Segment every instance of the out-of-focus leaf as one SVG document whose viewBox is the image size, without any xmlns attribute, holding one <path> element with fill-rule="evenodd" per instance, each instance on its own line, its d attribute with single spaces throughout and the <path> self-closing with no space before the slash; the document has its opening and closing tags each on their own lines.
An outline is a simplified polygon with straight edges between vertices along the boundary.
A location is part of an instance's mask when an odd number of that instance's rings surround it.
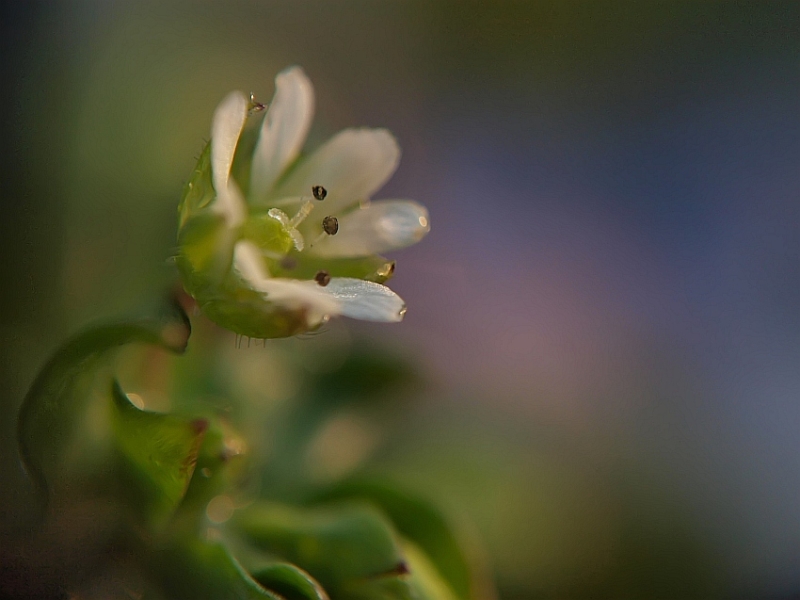
<svg viewBox="0 0 800 600">
<path fill-rule="evenodd" d="M 64 450 L 70 439 L 75 423 L 81 415 L 90 391 L 93 375 L 109 352 L 125 344 L 137 342 L 157 345 L 177 353 L 185 350 L 191 330 L 187 315 L 175 304 L 165 316 L 159 319 L 132 321 L 92 327 L 77 335 L 58 350 L 45 365 L 32 385 L 21 406 L 18 419 L 18 440 L 21 458 L 45 505 L 48 499 L 48 479 L 58 467 Z"/>
<path fill-rule="evenodd" d="M 397 599 L 410 598 L 410 589 L 404 579 L 406 568 L 397 538 L 391 526 L 381 513 L 368 505 L 352 503 L 302 509 L 260 502 L 236 514 L 235 523 L 250 543 L 264 551 L 296 564 L 308 572 L 323 585 L 333 598 L 366 597 L 356 594 L 356 590 L 369 583 L 386 582 L 394 591 L 384 597 Z M 398 577 L 397 583 L 388 581 Z"/>
<path fill-rule="evenodd" d="M 208 501 L 220 492 L 225 486 L 224 476 L 223 472 L 225 464 L 223 433 L 220 427 L 212 422 L 206 432 L 199 449 L 195 470 L 195 474 L 191 479 L 181 506 L 182 510 L 194 508 L 204 510 Z"/>
<path fill-rule="evenodd" d="M 351 600 L 457 600 L 457 597 L 449 585 L 444 580 L 425 554 L 413 544 L 403 539 L 401 542 L 406 561 L 398 565 L 395 571 L 378 577 L 349 580 L 342 588 L 341 596 Z"/>
<path fill-rule="evenodd" d="M 394 573 L 384 576 L 350 581 L 345 584 L 339 596 L 351 600 L 429 600 L 425 598 L 420 598 L 410 583 L 408 576 L 403 569 L 402 572 Z"/>
<path fill-rule="evenodd" d="M 410 540 L 424 552 L 439 574 L 449 585 L 458 597 L 466 600 L 476 596 L 475 575 L 471 568 L 470 555 L 464 547 L 462 540 L 457 537 L 455 529 L 440 510 L 430 503 L 396 488 L 382 481 L 368 480 L 352 480 L 340 483 L 320 494 L 316 499 L 324 501 L 344 499 L 363 499 L 374 503 L 382 509 L 391 519 L 398 532 Z"/>
<path fill-rule="evenodd" d="M 149 570 L 165 593 L 171 600 L 258 600 L 262 599 L 282 600 L 281 597 L 267 590 L 251 577 L 223 545 L 204 541 L 193 536 L 182 536 L 163 545 L 152 553 L 148 562 Z"/>
<path fill-rule="evenodd" d="M 188 518 L 203 514 L 210 499 L 226 491 L 232 491 L 245 470 L 245 444 L 243 439 L 225 423 L 214 419 L 206 433 L 198 454 L 195 469 L 179 511 Z"/>
<path fill-rule="evenodd" d="M 271 563 L 263 566 L 251 572 L 252 577 L 264 587 L 275 592 L 287 600 L 329 600 L 325 590 L 307 573 L 294 565 L 286 563 Z"/>
<path fill-rule="evenodd" d="M 456 600 L 458 597 L 448 583 L 433 564 L 428 556 L 413 543 L 406 541 L 403 544 L 403 550 L 407 559 L 411 578 L 410 583 L 415 592 L 416 600 Z"/>
<path fill-rule="evenodd" d="M 183 498 L 195 469 L 198 453 L 208 426 L 208 420 L 190 418 L 141 410 L 131 403 L 116 381 L 111 390 L 114 405 L 113 418 L 114 445 L 118 455 L 120 475 L 124 484 L 124 492 L 129 503 L 147 522 L 156 525 L 162 523 L 171 515 Z"/>
<path fill-rule="evenodd" d="M 387 351 L 364 345 L 355 348 L 338 370 L 320 375 L 315 382 L 315 386 L 319 393 L 315 395 L 320 403 L 339 404 L 343 402 L 373 401 L 389 396 L 393 392 L 406 389 L 420 382 L 420 375 L 408 361 Z"/>
</svg>

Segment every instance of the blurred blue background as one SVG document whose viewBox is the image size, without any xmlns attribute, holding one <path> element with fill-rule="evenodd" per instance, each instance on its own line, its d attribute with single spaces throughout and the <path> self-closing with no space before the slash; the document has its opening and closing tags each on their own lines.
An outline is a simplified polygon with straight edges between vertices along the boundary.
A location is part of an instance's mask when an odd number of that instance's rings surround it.
<svg viewBox="0 0 800 600">
<path fill-rule="evenodd" d="M 289 65 L 302 64 L 317 90 L 317 118 L 309 141 L 314 146 L 343 127 L 365 125 L 391 128 L 404 151 L 400 169 L 378 197 L 409 197 L 429 206 L 433 231 L 422 244 L 399 253 L 394 287 L 410 304 L 406 321 L 397 326 L 349 324 L 356 333 L 398 346 L 422 366 L 431 385 L 391 426 L 375 466 L 466 515 L 484 539 L 502 597 L 795 597 L 800 585 L 800 3 L 697 3 L 145 2 L 51 2 L 2 4 L 2 113 L 0 319 L 2 346 L 2 524 L 11 526 L 25 493 L 13 446 L 14 413 L 37 369 L 61 340 L 91 320 L 136 309 L 171 284 L 176 202 L 208 130 L 214 105 L 233 87 L 252 92 L 264 102 L 272 96 L 274 74 Z"/>
</svg>

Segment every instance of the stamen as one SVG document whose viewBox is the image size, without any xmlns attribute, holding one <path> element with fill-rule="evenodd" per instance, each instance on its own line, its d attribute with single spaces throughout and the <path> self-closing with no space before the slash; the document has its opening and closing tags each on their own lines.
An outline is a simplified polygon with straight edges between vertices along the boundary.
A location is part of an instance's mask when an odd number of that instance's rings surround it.
<svg viewBox="0 0 800 600">
<path fill-rule="evenodd" d="M 327 286 L 330 282 L 331 278 L 330 274 L 326 270 L 321 270 L 315 275 L 314 279 L 319 285 L 323 287 Z"/>
<path fill-rule="evenodd" d="M 297 251 L 301 252 L 304 248 L 305 243 L 302 234 L 294 228 L 291 228 L 288 230 Z"/>
<path fill-rule="evenodd" d="M 334 235 L 338 232 L 339 228 L 339 224 L 338 219 L 334 216 L 326 216 L 323 220 L 322 225 L 324 232 L 329 235 Z"/>
<path fill-rule="evenodd" d="M 296 227 L 305 220 L 306 217 L 310 214 L 314 207 L 313 201 L 306 201 L 300 208 L 296 215 L 288 222 L 291 227 Z"/>
<path fill-rule="evenodd" d="M 312 193 L 315 199 L 320 200 L 318 201 L 323 201 L 327 195 L 327 190 L 323 186 L 319 185 L 312 186 Z"/>
<path fill-rule="evenodd" d="M 339 223 L 337 217 L 333 216 L 328 216 L 323 219 L 322 225 L 323 231 L 312 242 L 309 247 L 312 247 L 327 236 L 336 235 L 339 229 Z"/>
</svg>

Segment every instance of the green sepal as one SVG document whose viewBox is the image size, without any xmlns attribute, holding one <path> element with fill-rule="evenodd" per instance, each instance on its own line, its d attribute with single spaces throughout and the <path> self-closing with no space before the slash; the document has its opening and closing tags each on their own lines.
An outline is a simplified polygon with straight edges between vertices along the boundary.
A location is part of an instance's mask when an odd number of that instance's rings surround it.
<svg viewBox="0 0 800 600">
<path fill-rule="evenodd" d="M 92 327 L 77 335 L 59 348 L 42 369 L 22 402 L 18 418 L 18 440 L 20 455 L 24 465 L 42 499 L 43 505 L 47 505 L 49 493 L 48 483 L 63 461 L 64 450 L 71 440 L 74 426 L 82 416 L 92 388 L 93 377 L 110 352 L 126 344 L 138 342 L 160 346 L 176 353 L 181 353 L 185 350 L 191 330 L 188 318 L 178 304 L 171 304 L 168 312 L 160 318 L 130 321 Z"/>
<path fill-rule="evenodd" d="M 390 524 L 380 512 L 366 504 L 350 503 L 304 509 L 263 502 L 244 509 L 234 516 L 234 525 L 250 543 L 259 549 L 296 564 L 317 579 L 333 598 L 361 597 L 353 595 L 362 584 L 399 579 L 391 585 L 405 592 L 386 597 L 407 598 L 406 592 L 410 593 L 405 577 L 407 570 L 397 537 Z"/>
<path fill-rule="evenodd" d="M 232 289 L 227 289 L 224 293 L 207 297 L 196 297 L 202 312 L 215 323 L 238 334 L 257 339 L 265 339 L 289 337 L 307 332 L 312 329 L 303 310 L 289 309 L 267 301 L 261 294 L 242 286 Z"/>
<path fill-rule="evenodd" d="M 111 393 L 113 404 L 112 418 L 113 442 L 116 453 L 118 470 L 126 501 L 142 520 L 154 527 L 163 526 L 181 502 L 194 472 L 199 450 L 209 424 L 206 419 L 196 419 L 142 410 L 133 405 L 116 381 L 112 385 Z"/>
<path fill-rule="evenodd" d="M 179 251 L 175 261 L 185 289 L 196 300 L 201 311 L 212 321 L 225 328 L 244 336 L 263 339 L 287 337 L 307 332 L 311 329 L 304 311 L 276 305 L 266 300 L 263 295 L 247 287 L 231 269 L 234 245 L 242 232 L 228 229 L 220 216 L 209 212 L 190 219 L 180 234 Z M 263 230 L 264 235 L 276 235 L 272 241 L 280 245 L 279 233 Z M 268 218 L 279 226 L 276 220 Z"/>
<path fill-rule="evenodd" d="M 194 216 L 208 206 L 217 197 L 213 186 L 212 173 L 210 161 L 211 155 L 211 143 L 207 142 L 202 150 L 192 174 L 184 187 L 183 194 L 178 206 L 179 224 L 179 233 L 193 215 Z"/>
<path fill-rule="evenodd" d="M 221 216 L 207 211 L 190 218 L 181 229 L 179 236 L 179 248 L 175 262 L 185 289 L 196 301 L 203 314 L 222 327 L 251 338 L 264 339 L 287 337 L 304 333 L 311 329 L 304 311 L 276 305 L 266 300 L 262 294 L 249 288 L 232 270 L 233 254 L 236 241 L 247 235 L 259 242 L 271 244 L 278 253 L 288 251 L 287 244 L 291 245 L 291 239 L 277 220 L 267 216 L 250 218 L 241 228 L 234 230 L 229 229 Z"/>
<path fill-rule="evenodd" d="M 231 176 L 237 183 L 245 199 L 250 196 L 250 185 L 252 165 L 254 152 L 260 136 L 261 126 L 263 122 L 263 117 L 255 118 L 251 114 L 246 122 L 238 140 L 231 170 Z"/>
<path fill-rule="evenodd" d="M 179 249 L 175 262 L 186 291 L 196 299 L 223 293 L 223 286 L 230 273 L 235 242 L 238 234 L 227 227 L 222 216 L 207 212 L 191 218 L 181 230 L 178 241 Z"/>
<path fill-rule="evenodd" d="M 215 542 L 207 542 L 192 535 L 182 535 L 163 543 L 149 554 L 146 564 L 149 572 L 166 595 L 173 600 L 283 600 L 282 598 L 261 586 L 241 565 L 222 544 Z"/>
<path fill-rule="evenodd" d="M 344 259 L 335 259 L 316 256 L 308 252 L 299 252 L 293 251 L 280 261 L 273 261 L 270 266 L 272 271 L 276 277 L 282 277 L 305 280 L 312 280 L 318 272 L 325 271 L 332 277 L 347 277 L 365 280 L 383 284 L 393 276 L 395 269 L 395 262 L 378 255 L 360 258 Z"/>
<path fill-rule="evenodd" d="M 255 569 L 251 570 L 251 576 L 264 587 L 278 594 L 287 600 L 329 600 L 327 594 L 320 584 L 307 573 L 298 567 L 288 563 L 270 563 Z"/>
</svg>

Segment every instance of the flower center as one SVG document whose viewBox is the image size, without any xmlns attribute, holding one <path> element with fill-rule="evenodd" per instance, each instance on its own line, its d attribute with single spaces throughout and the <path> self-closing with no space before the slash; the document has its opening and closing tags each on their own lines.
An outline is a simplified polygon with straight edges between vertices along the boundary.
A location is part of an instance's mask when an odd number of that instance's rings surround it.
<svg viewBox="0 0 800 600">
<path fill-rule="evenodd" d="M 292 239 L 295 247 L 298 252 L 302 252 L 305 247 L 305 241 L 303 235 L 296 229 L 311 213 L 315 207 L 315 203 L 310 200 L 306 200 L 300 207 L 296 214 L 291 218 L 284 212 L 277 208 L 270 209 L 267 214 L 281 224 Z M 334 216 L 326 216 L 322 222 L 322 226 L 323 232 L 314 241 L 309 247 L 311 247 L 326 235 L 334 235 L 338 232 L 339 226 L 338 219 Z M 322 186 L 316 185 L 312 187 L 312 195 L 318 201 L 323 201 L 327 195 L 327 190 Z"/>
<path fill-rule="evenodd" d="M 306 201 L 300 208 L 294 217 L 288 222 L 291 227 L 296 227 L 301 224 L 312 211 L 314 207 L 314 203 L 311 201 Z"/>
</svg>

